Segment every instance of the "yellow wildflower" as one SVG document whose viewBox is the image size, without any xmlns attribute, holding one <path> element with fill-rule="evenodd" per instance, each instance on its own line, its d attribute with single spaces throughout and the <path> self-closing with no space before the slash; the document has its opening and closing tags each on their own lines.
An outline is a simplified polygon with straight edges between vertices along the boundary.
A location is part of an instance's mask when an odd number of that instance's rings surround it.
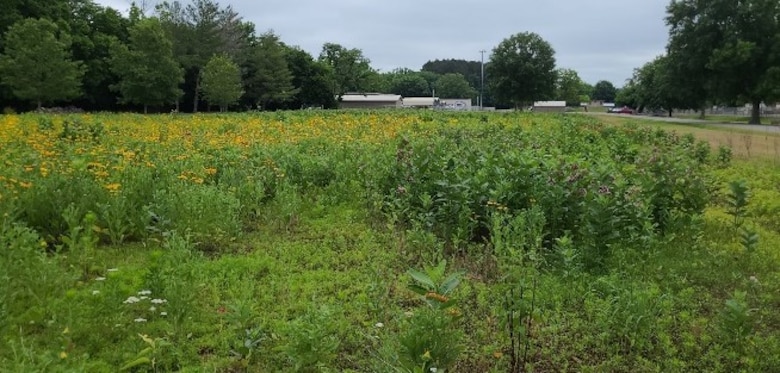
<svg viewBox="0 0 780 373">
<path fill-rule="evenodd" d="M 119 183 L 112 183 L 105 185 L 105 188 L 111 192 L 118 192 L 121 187 L 121 184 Z"/>
</svg>

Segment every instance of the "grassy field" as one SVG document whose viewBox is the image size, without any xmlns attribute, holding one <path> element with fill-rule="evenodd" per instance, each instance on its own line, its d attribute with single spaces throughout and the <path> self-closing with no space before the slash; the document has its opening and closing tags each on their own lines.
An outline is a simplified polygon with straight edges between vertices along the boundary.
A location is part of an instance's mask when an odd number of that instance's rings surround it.
<svg viewBox="0 0 780 373">
<path fill-rule="evenodd" d="M 704 120 L 720 123 L 728 123 L 747 124 L 751 118 L 749 116 L 731 115 L 727 115 L 711 114 L 705 116 Z M 771 125 L 780 120 L 780 117 L 776 116 L 761 116 L 761 124 L 767 125 Z M 674 116 L 678 118 L 693 119 L 701 119 L 699 114 L 675 114 Z"/>
<path fill-rule="evenodd" d="M 629 123 L 671 131 L 681 134 L 693 134 L 697 139 L 706 140 L 715 150 L 719 147 L 728 147 L 736 157 L 744 159 L 752 159 L 771 160 L 780 163 L 780 136 L 773 133 L 765 133 L 743 129 L 720 128 L 696 124 L 686 124 L 668 123 L 644 119 L 640 117 L 610 116 L 599 116 L 598 120 L 610 125 L 623 125 Z"/>
<path fill-rule="evenodd" d="M 738 134 L 685 126 L 566 115 L 405 112 L 310 112 L 288 113 L 141 116 L 125 114 L 0 116 L 0 364 L 0 372 L 216 371 L 223 372 L 658 372 L 768 372 L 780 370 L 780 220 L 780 175 L 774 137 L 755 138 L 741 151 Z"/>
</svg>

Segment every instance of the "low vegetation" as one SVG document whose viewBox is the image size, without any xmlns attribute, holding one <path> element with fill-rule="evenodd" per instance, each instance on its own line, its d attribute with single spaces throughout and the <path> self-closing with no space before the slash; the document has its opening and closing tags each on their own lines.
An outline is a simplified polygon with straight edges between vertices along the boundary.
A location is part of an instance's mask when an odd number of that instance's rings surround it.
<svg viewBox="0 0 780 373">
<path fill-rule="evenodd" d="M 690 135 L 638 124 L 605 125 L 590 116 L 410 112 L 308 112 L 290 113 L 138 116 L 111 114 L 77 115 L 7 115 L 0 118 L 0 283 L 0 371 L 211 371 L 382 372 L 657 371 L 766 372 L 780 370 L 780 295 L 779 172 L 774 161 L 739 155 Z"/>
</svg>

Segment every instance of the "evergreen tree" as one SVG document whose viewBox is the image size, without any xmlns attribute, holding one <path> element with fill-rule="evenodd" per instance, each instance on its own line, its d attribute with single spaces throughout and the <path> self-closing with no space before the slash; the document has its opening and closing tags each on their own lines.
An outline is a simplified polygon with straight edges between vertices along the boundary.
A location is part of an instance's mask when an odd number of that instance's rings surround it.
<svg viewBox="0 0 780 373">
<path fill-rule="evenodd" d="M 252 105 L 266 108 L 270 105 L 275 104 L 279 105 L 289 100 L 297 94 L 298 90 L 292 84 L 293 77 L 287 64 L 284 47 L 279 40 L 277 36 L 269 32 L 260 36 L 252 47 L 245 79 L 247 97 Z"/>
<path fill-rule="evenodd" d="M 3 84 L 9 87 L 17 98 L 30 101 L 36 103 L 39 109 L 46 103 L 75 98 L 81 95 L 81 81 L 84 71 L 79 61 L 72 61 L 69 49 L 71 44 L 70 37 L 65 33 L 60 31 L 57 25 L 51 21 L 44 19 L 25 19 L 13 25 L 6 34 L 4 42 L 5 49 L 3 54 L 0 58 L 0 78 Z"/>
</svg>

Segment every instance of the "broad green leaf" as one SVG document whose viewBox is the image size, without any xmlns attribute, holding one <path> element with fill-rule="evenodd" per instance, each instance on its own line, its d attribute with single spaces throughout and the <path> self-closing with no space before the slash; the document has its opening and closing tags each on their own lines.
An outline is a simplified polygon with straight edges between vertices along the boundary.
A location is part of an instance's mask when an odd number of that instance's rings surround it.
<svg viewBox="0 0 780 373">
<path fill-rule="evenodd" d="M 458 286 L 462 279 L 464 272 L 458 272 L 452 274 L 444 280 L 439 290 L 440 294 L 446 295 L 450 293 Z"/>
<path fill-rule="evenodd" d="M 413 279 L 425 287 L 429 290 L 432 290 L 436 288 L 436 286 L 429 276 L 419 271 L 410 268 L 407 272 Z"/>
</svg>

